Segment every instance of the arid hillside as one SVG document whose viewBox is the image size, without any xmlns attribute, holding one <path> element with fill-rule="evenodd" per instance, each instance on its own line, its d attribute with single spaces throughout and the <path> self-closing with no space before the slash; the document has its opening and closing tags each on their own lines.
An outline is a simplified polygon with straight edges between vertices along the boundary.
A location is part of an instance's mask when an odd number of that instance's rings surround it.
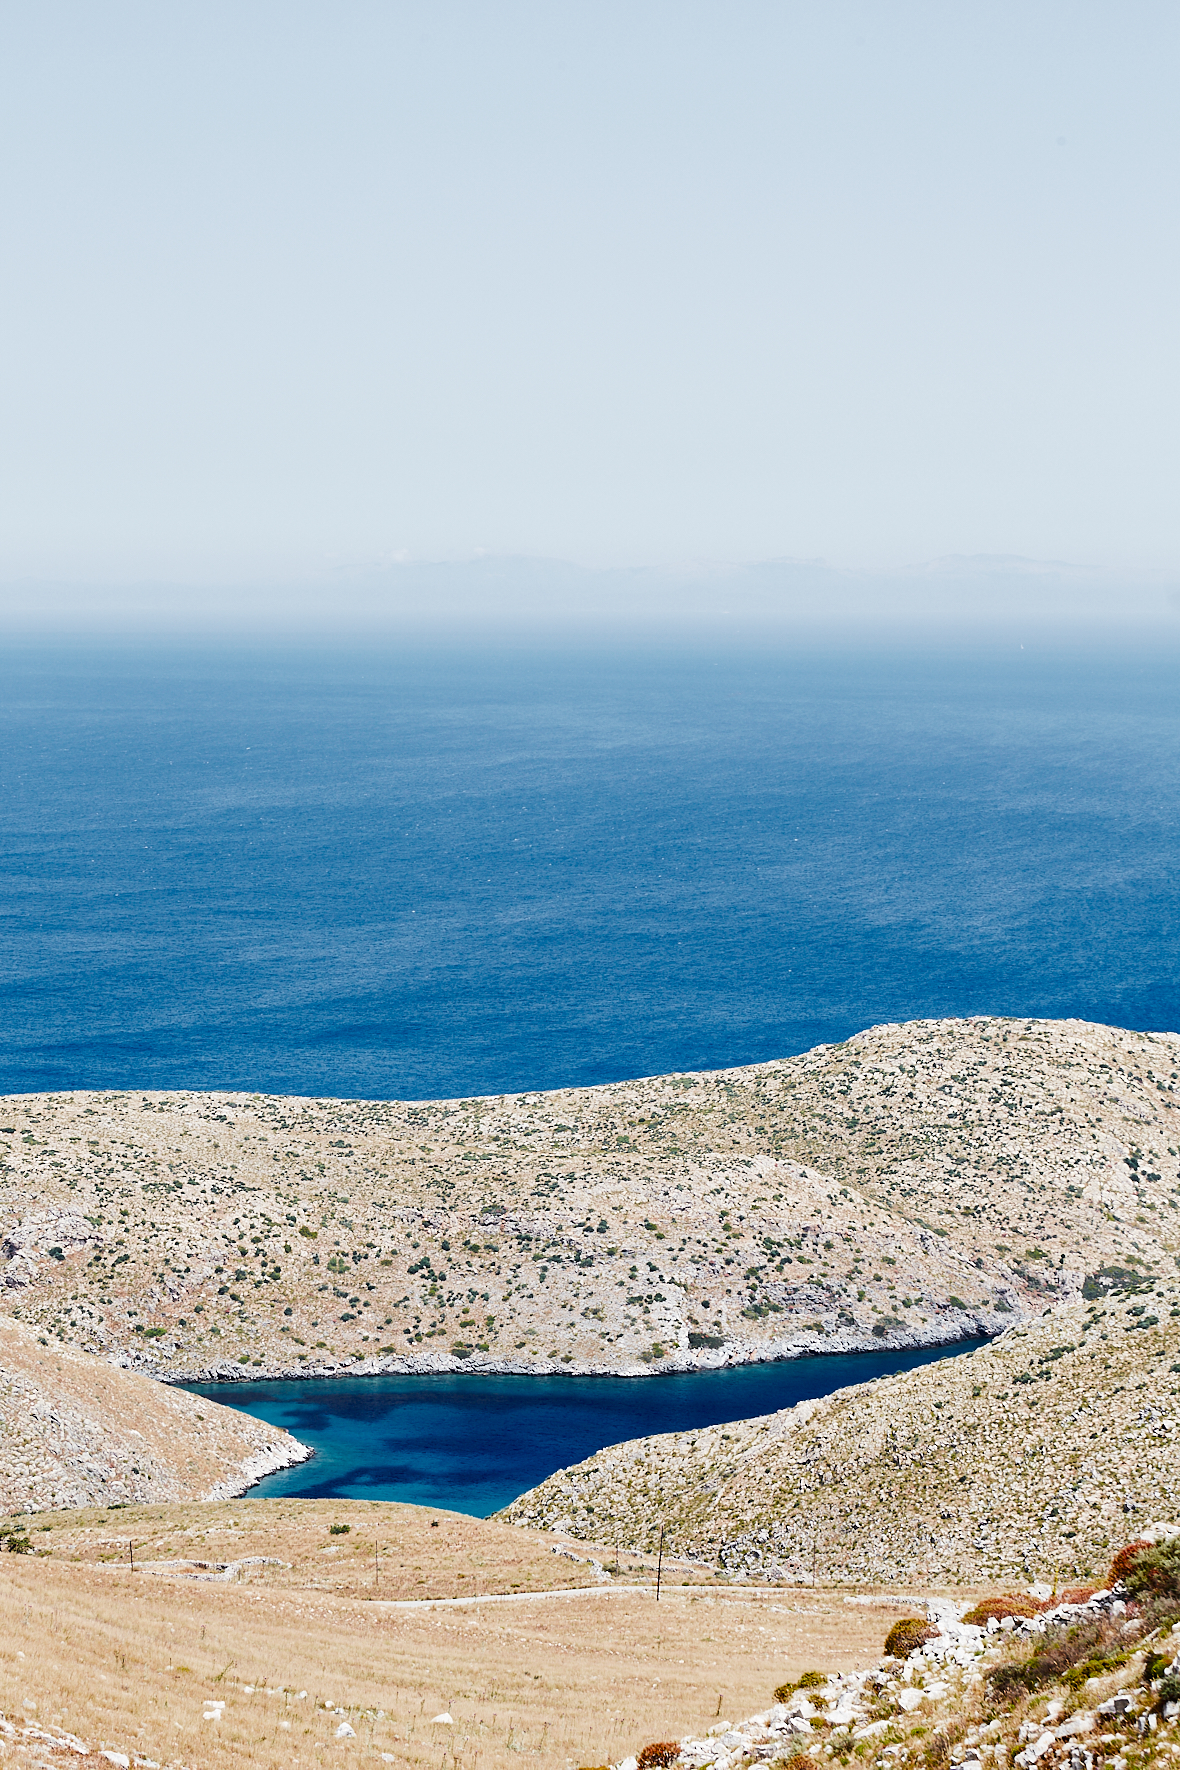
<svg viewBox="0 0 1180 1770">
<path fill-rule="evenodd" d="M 264 1474 L 302 1460 L 309 1452 L 284 1430 L 189 1395 L 71 1348 L 52 1347 L 29 1327 L 0 1316 L 0 1510 L 10 1513 L 102 1503 L 217 1499 L 241 1492 Z"/>
<path fill-rule="evenodd" d="M 896 1344 L 945 1343 L 1032 1317 L 1106 1268 L 1172 1273 L 1180 1240 L 1180 1039 L 1075 1023 L 979 1019 L 885 1026 L 783 1062 L 555 1093 L 406 1104 L 168 1093 L 28 1096 L 0 1102 L 0 1307 L 52 1338 L 170 1377 L 392 1369 L 649 1371 Z"/>
<path fill-rule="evenodd" d="M 765 1416 L 703 1430 L 642 1439 L 607 1448 L 580 1465 L 560 1472 L 504 1510 L 505 1519 L 633 1549 L 654 1546 L 663 1527 L 669 1551 L 739 1576 L 806 1581 L 933 1582 L 1066 1581 L 1101 1578 L 1115 1548 L 1149 1522 L 1180 1517 L 1180 1284 L 1168 1281 L 1092 1301 L 1074 1300 L 972 1352 Z"/>
</svg>

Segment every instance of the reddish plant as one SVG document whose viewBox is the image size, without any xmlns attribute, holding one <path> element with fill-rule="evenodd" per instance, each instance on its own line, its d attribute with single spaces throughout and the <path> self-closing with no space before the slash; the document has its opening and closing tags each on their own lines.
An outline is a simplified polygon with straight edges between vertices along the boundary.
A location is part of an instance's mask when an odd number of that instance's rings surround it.
<svg viewBox="0 0 1180 1770">
<path fill-rule="evenodd" d="M 1136 1540 L 1126 1545 L 1117 1553 L 1112 1561 L 1108 1577 L 1110 1585 L 1125 1583 L 1140 1556 L 1152 1549 L 1154 1545 L 1144 1540 Z"/>
<path fill-rule="evenodd" d="M 638 1755 L 638 1770 L 665 1770 L 679 1759 L 680 1753 L 679 1743 L 674 1741 L 652 1742 L 643 1748 Z"/>
</svg>

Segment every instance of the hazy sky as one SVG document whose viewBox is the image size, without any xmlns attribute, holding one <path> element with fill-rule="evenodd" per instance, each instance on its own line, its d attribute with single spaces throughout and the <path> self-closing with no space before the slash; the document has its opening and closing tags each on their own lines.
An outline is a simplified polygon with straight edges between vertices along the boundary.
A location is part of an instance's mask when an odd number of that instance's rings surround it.
<svg viewBox="0 0 1180 1770">
<path fill-rule="evenodd" d="M 955 553 L 1048 556 L 1098 568 L 1180 568 L 1177 334 L 1180 7 L 1151 3 L 763 0 L 485 0 L 474 2 L 31 0 L 0 6 L 0 579 L 311 577 L 385 562 L 533 553 L 596 565 L 806 559 L 873 569 Z"/>
</svg>

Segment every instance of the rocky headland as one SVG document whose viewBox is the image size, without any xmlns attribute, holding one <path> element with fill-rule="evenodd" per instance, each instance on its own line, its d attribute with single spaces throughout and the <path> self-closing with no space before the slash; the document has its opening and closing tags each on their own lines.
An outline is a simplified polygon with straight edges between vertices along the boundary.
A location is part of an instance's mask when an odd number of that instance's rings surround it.
<svg viewBox="0 0 1180 1770">
<path fill-rule="evenodd" d="M 0 1309 L 51 1340 L 172 1380 L 367 1371 L 489 1370 L 648 1373 L 844 1350 L 946 1344 L 1023 1323 L 1094 1285 L 1174 1271 L 1180 1236 L 1180 1039 L 1081 1023 L 983 1019 L 888 1025 L 781 1062 L 548 1093 L 415 1103 L 152 1092 L 18 1096 L 0 1102 Z"/>
</svg>

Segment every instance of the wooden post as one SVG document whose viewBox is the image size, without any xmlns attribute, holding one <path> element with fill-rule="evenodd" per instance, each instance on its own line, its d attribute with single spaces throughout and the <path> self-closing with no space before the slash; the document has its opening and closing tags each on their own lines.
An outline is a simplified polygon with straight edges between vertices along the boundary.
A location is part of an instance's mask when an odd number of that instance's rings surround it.
<svg viewBox="0 0 1180 1770">
<path fill-rule="evenodd" d="M 131 1571 L 134 1572 L 134 1553 L 133 1542 L 129 1541 L 130 1567 Z"/>
<path fill-rule="evenodd" d="M 662 1557 L 664 1542 L 665 1531 L 662 1525 L 660 1535 L 658 1553 L 656 1590 L 656 1602 L 659 1603 L 662 1575 Z"/>
</svg>

